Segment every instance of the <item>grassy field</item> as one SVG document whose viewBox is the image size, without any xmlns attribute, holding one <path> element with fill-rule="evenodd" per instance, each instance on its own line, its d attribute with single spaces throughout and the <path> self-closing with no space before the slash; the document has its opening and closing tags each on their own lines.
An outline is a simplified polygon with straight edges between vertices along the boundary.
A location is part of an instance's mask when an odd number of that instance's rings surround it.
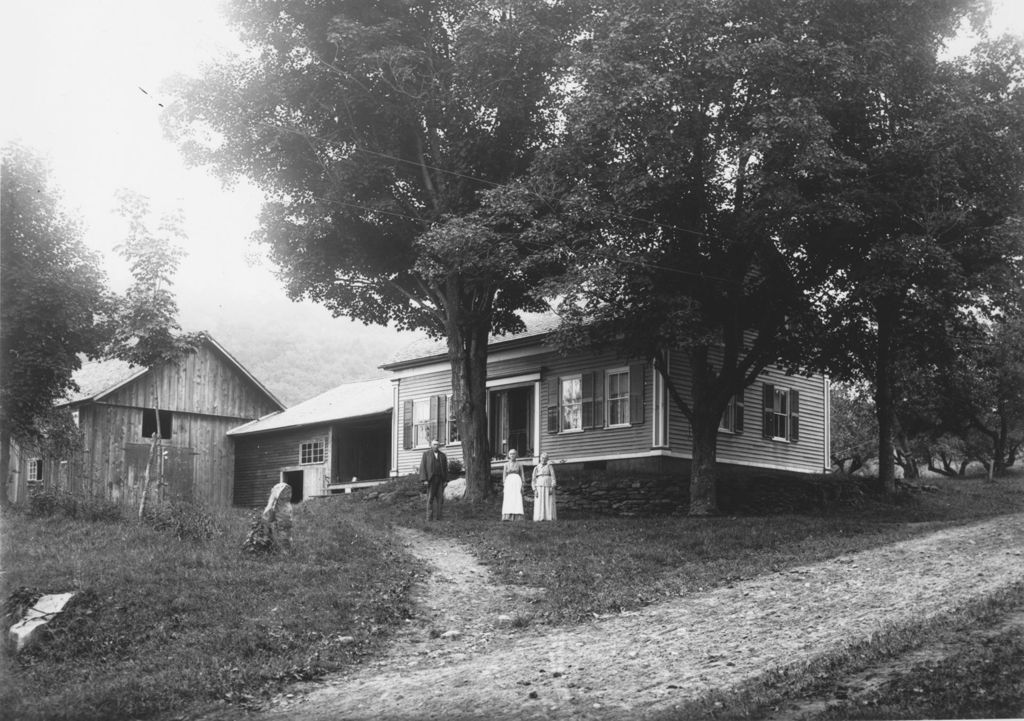
<svg viewBox="0 0 1024 721">
<path fill-rule="evenodd" d="M 6 597 L 21 586 L 48 593 L 75 590 L 80 593 L 48 638 L 14 658 L 5 653 L 0 684 L 0 706 L 9 719 L 110 719 L 155 717 L 218 701 L 244 703 L 254 695 L 271 692 L 292 681 L 315 677 L 359 662 L 380 652 L 389 630 L 406 615 L 415 565 L 393 548 L 386 532 L 333 504 L 312 502 L 298 508 L 294 555 L 253 556 L 240 550 L 249 528 L 247 513 L 237 510 L 204 519 L 195 515 L 179 527 L 160 530 L 138 523 L 70 519 L 59 515 L 37 519 L 14 513 L 4 515 L 2 561 Z"/>
<path fill-rule="evenodd" d="M 445 522 L 426 525 L 418 486 L 398 483 L 384 489 L 388 500 L 366 501 L 357 495 L 305 502 L 297 508 L 295 550 L 289 555 L 253 556 L 240 548 L 249 526 L 248 514 L 235 510 L 208 517 L 198 514 L 158 531 L 151 524 L 9 513 L 2 518 L 2 561 L 5 598 L 22 586 L 41 592 L 80 591 L 79 599 L 46 639 L 20 656 L 3 655 L 0 706 L 13 719 L 78 718 L 168 718 L 216 703 L 243 704 L 274 692 L 294 680 L 312 678 L 381 656 L 391 632 L 409 613 L 411 583 L 422 569 L 400 550 L 390 529 L 401 524 L 468 544 L 503 581 L 547 588 L 547 593 L 521 613 L 524 625 L 571 623 L 652 603 L 664 598 L 895 541 L 950 524 L 1024 510 L 1024 484 L 1016 477 L 995 481 L 934 481 L 940 492 L 917 494 L 899 505 L 869 501 L 857 506 L 800 515 L 712 518 L 570 518 L 553 524 L 501 523 L 498 505 L 447 504 Z M 773 700 L 763 693 L 743 708 L 763 710 Z"/>
</svg>

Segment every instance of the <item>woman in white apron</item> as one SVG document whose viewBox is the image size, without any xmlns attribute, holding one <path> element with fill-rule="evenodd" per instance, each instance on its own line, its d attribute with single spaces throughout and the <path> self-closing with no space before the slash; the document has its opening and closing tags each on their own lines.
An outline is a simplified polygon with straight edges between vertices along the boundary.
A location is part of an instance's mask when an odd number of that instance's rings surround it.
<svg viewBox="0 0 1024 721">
<path fill-rule="evenodd" d="M 503 467 L 503 489 L 502 521 L 523 520 L 524 512 L 522 492 L 523 478 L 523 468 L 517 457 L 516 449 L 510 449 L 508 453 L 508 460 Z"/>
</svg>

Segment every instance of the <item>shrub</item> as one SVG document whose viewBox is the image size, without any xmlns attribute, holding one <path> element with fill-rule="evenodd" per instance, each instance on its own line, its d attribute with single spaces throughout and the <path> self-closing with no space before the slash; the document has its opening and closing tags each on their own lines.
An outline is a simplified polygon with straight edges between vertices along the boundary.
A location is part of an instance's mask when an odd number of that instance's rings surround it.
<svg viewBox="0 0 1024 721">
<path fill-rule="evenodd" d="M 261 511 L 252 511 L 249 517 L 250 521 L 250 530 L 242 546 L 244 551 L 257 555 L 270 554 L 279 550 L 277 545 L 272 536 L 270 524 L 263 519 Z"/>
<path fill-rule="evenodd" d="M 29 496 L 28 515 L 36 517 L 52 517 L 59 516 L 87 521 L 115 522 L 124 520 L 123 511 L 120 505 L 104 498 L 93 496 L 78 496 L 66 491 L 49 489 L 36 492 Z"/>
<path fill-rule="evenodd" d="M 163 503 L 148 507 L 143 519 L 147 524 L 160 531 L 172 533 L 180 540 L 189 540 L 206 541 L 224 534 L 224 530 L 208 510 L 192 503 L 178 502 L 174 503 Z"/>
<path fill-rule="evenodd" d="M 464 472 L 464 465 L 462 460 L 458 459 L 448 459 L 448 470 L 449 478 L 456 478 L 461 476 Z"/>
</svg>

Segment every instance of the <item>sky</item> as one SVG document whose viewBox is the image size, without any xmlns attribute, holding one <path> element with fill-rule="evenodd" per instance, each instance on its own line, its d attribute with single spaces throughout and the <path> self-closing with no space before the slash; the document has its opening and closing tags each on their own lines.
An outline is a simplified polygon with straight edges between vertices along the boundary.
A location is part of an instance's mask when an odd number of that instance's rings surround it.
<svg viewBox="0 0 1024 721">
<path fill-rule="evenodd" d="M 84 218 L 87 242 L 103 254 L 112 286 L 123 286 L 129 280 L 124 264 L 112 250 L 123 238 L 123 225 L 114 212 L 116 190 L 126 186 L 149 196 L 155 208 L 182 208 L 186 218 L 186 256 L 175 284 L 186 330 L 201 329 L 217 314 L 237 313 L 247 300 L 278 304 L 306 317 L 319 314 L 326 323 L 343 324 L 321 308 L 289 301 L 266 263 L 252 265 L 251 257 L 260 255 L 248 239 L 255 226 L 261 198 L 258 190 L 243 184 L 227 190 L 203 169 L 188 169 L 159 126 L 162 79 L 178 73 L 197 74 L 203 63 L 239 45 L 214 0 L 0 0 L 0 142 L 16 138 L 50 157 L 54 178 L 71 210 Z M 1000 0 L 994 18 L 994 27 L 1024 34 L 1024 0 Z"/>
</svg>

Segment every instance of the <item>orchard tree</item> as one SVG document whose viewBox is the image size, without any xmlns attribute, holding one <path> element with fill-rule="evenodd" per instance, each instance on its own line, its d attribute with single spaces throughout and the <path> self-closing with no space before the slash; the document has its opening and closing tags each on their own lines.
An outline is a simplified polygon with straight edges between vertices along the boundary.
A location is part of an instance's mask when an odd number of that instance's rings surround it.
<svg viewBox="0 0 1024 721">
<path fill-rule="evenodd" d="M 165 363 L 177 363 L 197 348 L 202 334 L 181 332 L 177 319 L 177 302 L 173 292 L 173 279 L 184 253 L 179 244 L 185 238 L 181 212 L 169 212 L 154 218 L 149 199 L 135 191 L 123 190 L 118 193 L 119 204 L 118 212 L 128 223 L 126 239 L 116 249 L 128 264 L 133 280 L 123 298 L 119 298 L 104 323 L 106 334 L 104 356 L 123 360 L 131 365 L 149 369 Z M 156 426 L 140 492 L 139 517 L 144 516 L 150 487 L 151 469 L 161 443 L 159 387 L 155 387 L 152 403 L 156 419 Z"/>
<path fill-rule="evenodd" d="M 211 165 L 226 178 L 248 178 L 268 196 L 257 237 L 268 245 L 291 297 L 313 299 L 333 311 L 369 323 L 421 330 L 447 341 L 457 421 L 466 463 L 469 498 L 479 499 L 490 492 L 486 417 L 486 355 L 489 334 L 520 330 L 519 310 L 539 310 L 544 305 L 536 284 L 559 268 L 561 259 L 522 218 L 531 214 L 529 201 L 502 194 L 488 203 L 486 192 L 521 176 L 552 133 L 563 50 L 576 32 L 566 0 L 408 0 L 307 2 L 300 0 L 241 2 L 231 3 L 231 17 L 248 49 L 242 55 L 207 69 L 201 79 L 179 81 L 165 124 L 192 162 Z"/>
<path fill-rule="evenodd" d="M 829 146 L 849 160 L 850 171 L 836 176 L 811 176 L 810 195 L 824 193 L 846 212 L 813 219 L 831 252 L 804 255 L 815 276 L 833 278 L 818 300 L 826 331 L 822 345 L 826 368 L 839 365 L 870 381 L 874 391 L 879 433 L 879 475 L 888 491 L 895 491 L 895 437 L 901 361 L 913 357 L 922 334 L 947 334 L 966 311 L 986 313 L 992 299 L 1019 283 L 1021 251 L 1019 227 L 1024 171 L 1024 64 L 1019 39 L 981 42 L 967 58 L 941 61 L 942 46 L 964 19 L 983 9 L 984 3 L 961 0 L 909 3 L 860 0 L 857 24 L 867 43 L 848 33 L 831 39 L 836 63 L 849 64 L 848 77 L 834 88 L 822 88 L 815 97 L 820 117 L 831 129 Z"/>
<path fill-rule="evenodd" d="M 10 441 L 33 444 L 43 441 L 44 418 L 49 418 L 54 404 L 76 388 L 72 375 L 81 365 L 80 354 L 96 354 L 100 340 L 96 322 L 105 309 L 104 276 L 96 256 L 84 246 L 80 224 L 64 212 L 59 195 L 51 185 L 49 168 L 41 158 L 21 145 L 4 146 L 0 176 L 0 367 L 0 476 L 4 485 L 0 502 L 8 503 L 6 488 L 10 475 Z"/>
</svg>

